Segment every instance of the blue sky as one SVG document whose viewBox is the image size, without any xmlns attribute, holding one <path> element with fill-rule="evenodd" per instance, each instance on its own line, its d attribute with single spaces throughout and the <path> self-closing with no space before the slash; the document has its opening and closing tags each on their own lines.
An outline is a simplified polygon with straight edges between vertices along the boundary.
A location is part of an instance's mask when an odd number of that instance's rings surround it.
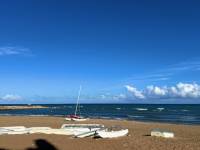
<svg viewBox="0 0 200 150">
<path fill-rule="evenodd" d="M 0 99 L 0 103 L 69 103 L 74 102 L 80 83 L 83 87 L 82 96 L 82 102 L 115 103 L 129 102 L 138 103 L 200 103 L 200 34 L 200 2 L 196 1 L 115 1 L 108 0 L 92 1 L 61 1 L 51 0 L 47 1 L 31 0 L 0 1 Z"/>
</svg>

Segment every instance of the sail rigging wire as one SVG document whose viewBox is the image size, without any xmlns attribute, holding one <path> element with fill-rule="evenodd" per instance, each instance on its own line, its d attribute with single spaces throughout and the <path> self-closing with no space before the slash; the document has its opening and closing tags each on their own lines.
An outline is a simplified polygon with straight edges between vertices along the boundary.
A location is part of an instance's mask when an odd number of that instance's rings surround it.
<svg viewBox="0 0 200 150">
<path fill-rule="evenodd" d="M 79 100 L 80 99 L 80 94 L 81 94 L 82 86 L 80 84 L 79 93 L 78 93 L 78 97 L 77 97 L 77 104 L 76 104 L 76 108 L 75 108 L 75 117 L 77 113 L 77 110 L 78 110 Z M 79 108 L 79 111 L 80 111 L 80 108 Z M 79 106 L 80 107 L 80 106 Z"/>
</svg>

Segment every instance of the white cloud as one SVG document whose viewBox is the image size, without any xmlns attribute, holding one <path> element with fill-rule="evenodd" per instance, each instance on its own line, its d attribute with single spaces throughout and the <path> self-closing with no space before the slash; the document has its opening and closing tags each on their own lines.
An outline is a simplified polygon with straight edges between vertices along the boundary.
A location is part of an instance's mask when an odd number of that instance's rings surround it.
<svg viewBox="0 0 200 150">
<path fill-rule="evenodd" d="M 146 91 L 145 90 L 146 94 L 150 95 L 159 96 L 165 96 L 167 93 L 168 92 L 166 87 L 161 88 L 161 87 L 150 85 L 152 86 L 147 86 Z"/>
<path fill-rule="evenodd" d="M 125 86 L 125 87 L 128 91 L 132 93 L 135 98 L 144 99 L 145 97 L 142 92 L 142 91 L 137 90 L 135 87 L 128 85 Z"/>
<path fill-rule="evenodd" d="M 169 93 L 174 95 L 174 96 L 186 98 L 199 98 L 200 96 L 200 85 L 199 85 L 195 83 L 191 84 L 187 83 L 179 83 L 174 87 L 170 87 L 169 89 Z"/>
<path fill-rule="evenodd" d="M 0 56 L 9 55 L 32 55 L 30 49 L 21 47 L 6 46 L 4 47 L 0 47 Z"/>
<path fill-rule="evenodd" d="M 144 98 L 200 98 L 200 85 L 199 85 L 195 83 L 182 83 L 180 82 L 174 86 L 168 87 L 166 86 L 162 87 L 156 86 L 150 85 L 152 86 L 148 86 L 142 91 L 138 91 L 135 87 L 128 85 L 126 87 L 127 90 L 132 93 L 134 97 L 139 99 Z"/>
<path fill-rule="evenodd" d="M 23 98 L 21 96 L 17 95 L 10 94 L 6 94 L 6 95 L 0 98 L 2 100 L 9 101 L 13 101 L 22 100 Z"/>
</svg>

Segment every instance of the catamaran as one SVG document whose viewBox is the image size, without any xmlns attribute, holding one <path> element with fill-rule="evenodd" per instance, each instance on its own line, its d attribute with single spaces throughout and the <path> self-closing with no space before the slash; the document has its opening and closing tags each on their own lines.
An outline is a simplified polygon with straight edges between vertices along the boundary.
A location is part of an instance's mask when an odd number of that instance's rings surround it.
<svg viewBox="0 0 200 150">
<path fill-rule="evenodd" d="M 78 94 L 76 106 L 75 111 L 76 112 L 72 115 L 68 115 L 65 119 L 65 120 L 70 121 L 85 121 L 89 119 L 87 118 L 85 118 L 79 115 L 77 115 L 77 113 L 78 109 L 80 114 L 80 108 L 79 101 L 82 88 L 80 85 L 79 93 Z"/>
</svg>

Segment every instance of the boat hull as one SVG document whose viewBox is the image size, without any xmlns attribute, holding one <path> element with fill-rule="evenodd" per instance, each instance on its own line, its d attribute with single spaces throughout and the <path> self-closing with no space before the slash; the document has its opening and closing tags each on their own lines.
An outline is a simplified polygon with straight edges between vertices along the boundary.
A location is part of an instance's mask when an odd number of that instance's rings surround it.
<svg viewBox="0 0 200 150">
<path fill-rule="evenodd" d="M 97 137 L 106 138 L 115 138 L 124 136 L 128 134 L 128 129 L 122 129 L 124 130 L 114 131 L 107 131 L 105 130 L 97 131 L 96 134 Z"/>
<path fill-rule="evenodd" d="M 85 121 L 89 119 L 87 118 L 74 118 L 66 117 L 65 120 L 68 121 Z"/>
</svg>

